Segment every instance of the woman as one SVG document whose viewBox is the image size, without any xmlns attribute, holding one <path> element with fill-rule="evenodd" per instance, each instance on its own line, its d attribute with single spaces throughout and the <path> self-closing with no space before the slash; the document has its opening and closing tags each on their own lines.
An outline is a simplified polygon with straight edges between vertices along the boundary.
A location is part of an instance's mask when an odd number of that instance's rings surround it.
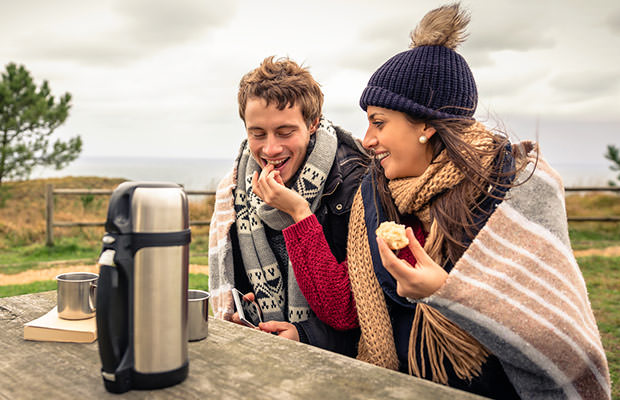
<svg viewBox="0 0 620 400">
<path fill-rule="evenodd" d="M 359 102 L 368 115 L 369 127 L 362 145 L 375 154 L 375 165 L 365 177 L 353 201 L 349 227 L 347 260 L 339 265 L 331 255 L 320 228 L 310 216 L 283 231 L 297 281 L 310 306 L 320 319 L 338 329 L 362 328 L 357 358 L 374 364 L 403 371 L 447 385 L 494 398 L 610 398 L 609 370 L 582 276 L 570 249 L 560 177 L 536 154 L 531 142 L 513 146 L 505 136 L 493 133 L 472 118 L 477 104 L 477 87 L 466 61 L 454 50 L 463 40 L 468 17 L 457 4 L 436 9 L 427 14 L 412 34 L 412 48 L 389 59 L 373 75 Z M 380 222 L 390 220 L 405 224 L 409 245 L 395 254 L 374 234 Z"/>
</svg>

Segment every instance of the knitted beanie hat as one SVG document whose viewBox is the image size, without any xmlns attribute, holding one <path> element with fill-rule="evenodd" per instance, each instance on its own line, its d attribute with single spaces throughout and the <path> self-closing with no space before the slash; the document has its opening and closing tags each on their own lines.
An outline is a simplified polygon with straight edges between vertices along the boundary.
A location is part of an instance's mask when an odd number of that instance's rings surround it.
<svg viewBox="0 0 620 400">
<path fill-rule="evenodd" d="M 461 10 L 458 3 L 429 11 L 411 34 L 412 43 L 410 49 L 394 56 L 382 65 L 371 77 L 360 99 L 360 107 L 366 112 L 368 106 L 377 106 L 407 113 L 415 118 L 430 119 L 462 118 L 471 119 L 477 106 L 477 89 L 472 73 L 465 59 L 453 50 L 466 39 L 464 31 L 469 21 L 469 15 Z"/>
</svg>

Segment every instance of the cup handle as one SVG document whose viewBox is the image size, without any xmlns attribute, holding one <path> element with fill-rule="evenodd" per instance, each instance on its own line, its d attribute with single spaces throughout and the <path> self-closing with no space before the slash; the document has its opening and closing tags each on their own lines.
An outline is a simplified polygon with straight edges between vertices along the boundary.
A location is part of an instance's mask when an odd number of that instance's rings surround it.
<svg viewBox="0 0 620 400">
<path fill-rule="evenodd" d="M 89 298 L 89 305 L 91 310 L 96 311 L 96 299 L 97 283 L 91 283 L 90 285 Z"/>
</svg>

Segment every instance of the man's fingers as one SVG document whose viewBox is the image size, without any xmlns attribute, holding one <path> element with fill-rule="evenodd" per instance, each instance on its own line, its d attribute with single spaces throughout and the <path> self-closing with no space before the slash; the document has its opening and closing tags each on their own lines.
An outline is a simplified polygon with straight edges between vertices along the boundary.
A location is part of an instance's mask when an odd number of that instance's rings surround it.
<svg viewBox="0 0 620 400">
<path fill-rule="evenodd" d="M 259 328 L 262 330 L 269 332 L 280 332 L 287 329 L 288 328 L 288 324 L 282 321 L 269 321 L 267 322 L 263 322 L 259 323 Z"/>
<path fill-rule="evenodd" d="M 250 292 L 249 292 L 244 295 L 243 294 L 243 299 L 244 299 L 251 302 L 255 300 L 255 296 L 254 293 Z"/>
<path fill-rule="evenodd" d="M 263 198 L 262 192 L 259 185 L 259 173 L 256 171 L 255 171 L 252 176 L 252 188 L 253 192 L 261 198 Z"/>
<path fill-rule="evenodd" d="M 283 186 L 285 185 L 282 179 L 279 171 L 275 171 L 274 174 L 274 178 L 278 184 L 279 184 Z"/>
</svg>

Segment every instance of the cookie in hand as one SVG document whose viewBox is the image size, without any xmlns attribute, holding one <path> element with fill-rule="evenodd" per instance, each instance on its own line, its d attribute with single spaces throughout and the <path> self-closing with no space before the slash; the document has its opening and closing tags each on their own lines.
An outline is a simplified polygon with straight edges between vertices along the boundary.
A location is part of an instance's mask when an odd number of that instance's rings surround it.
<svg viewBox="0 0 620 400">
<path fill-rule="evenodd" d="M 405 225 L 397 224 L 392 221 L 385 221 L 378 227 L 376 231 L 376 235 L 384 240 L 390 249 L 395 250 L 401 249 L 407 246 L 409 242 L 405 232 Z"/>
</svg>

